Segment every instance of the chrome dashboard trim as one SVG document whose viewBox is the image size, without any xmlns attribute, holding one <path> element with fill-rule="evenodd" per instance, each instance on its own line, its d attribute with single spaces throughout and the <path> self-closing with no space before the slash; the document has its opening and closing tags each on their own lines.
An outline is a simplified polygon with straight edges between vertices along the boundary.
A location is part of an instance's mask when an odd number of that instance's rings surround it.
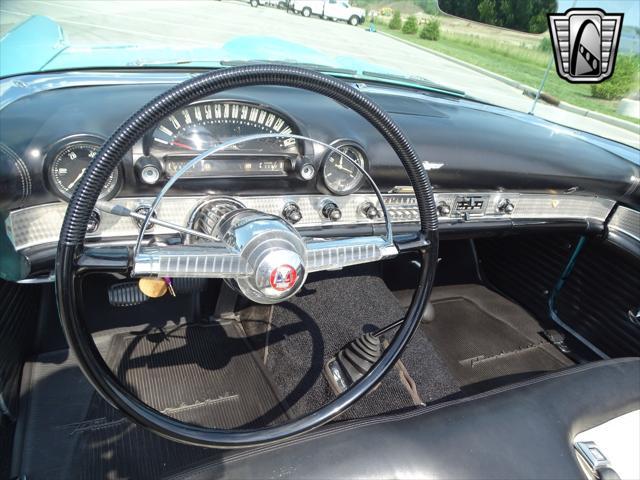
<svg viewBox="0 0 640 480">
<path fill-rule="evenodd" d="M 480 224 L 485 221 L 514 220 L 588 219 L 603 222 L 607 219 L 615 204 L 613 200 L 592 196 L 559 194 L 539 194 L 495 192 L 435 192 L 436 203 L 443 202 L 453 204 L 457 197 L 466 196 L 483 197 L 487 200 L 483 213 L 466 216 L 453 210 L 450 215 L 440 217 L 440 221 L 453 223 L 462 222 Z M 370 220 L 361 213 L 360 206 L 369 201 L 379 206 L 374 193 L 343 196 L 333 196 L 317 194 L 304 195 L 236 196 L 229 197 L 249 208 L 280 216 L 285 205 L 290 202 L 297 203 L 303 216 L 302 220 L 296 224 L 296 228 L 304 228 L 382 224 L 383 218 Z M 11 211 L 6 221 L 6 229 L 16 251 L 57 242 L 67 206 L 65 202 L 55 202 Z M 194 209 L 202 202 L 208 200 L 211 196 L 188 196 L 184 197 L 165 197 L 158 207 L 158 218 L 181 225 L 187 225 Z M 88 239 L 102 242 L 120 240 L 138 235 L 138 227 L 132 218 L 102 213 L 102 220 L 97 232 L 87 235 Z M 419 218 L 415 196 L 411 194 L 393 194 L 383 194 L 391 222 L 395 224 L 405 223 L 418 224 Z M 342 218 L 336 222 L 331 222 L 322 216 L 322 203 L 328 199 L 336 203 L 342 212 Z M 141 204 L 148 204 L 152 197 L 115 198 L 115 201 L 130 209 L 134 209 Z M 514 210 L 510 215 L 497 211 L 497 204 L 506 197 L 514 204 Z M 148 233 L 155 235 L 171 234 L 176 232 L 156 224 Z M 614 222 L 615 214 L 610 227 L 615 228 L 626 228 L 622 217 Z M 619 207 L 617 211 L 626 212 L 626 207 Z"/>
<path fill-rule="evenodd" d="M 640 241 L 640 212 L 623 206 L 618 206 L 615 211 L 610 220 L 608 226 L 611 230 L 623 233 L 633 238 L 637 241 Z"/>
</svg>

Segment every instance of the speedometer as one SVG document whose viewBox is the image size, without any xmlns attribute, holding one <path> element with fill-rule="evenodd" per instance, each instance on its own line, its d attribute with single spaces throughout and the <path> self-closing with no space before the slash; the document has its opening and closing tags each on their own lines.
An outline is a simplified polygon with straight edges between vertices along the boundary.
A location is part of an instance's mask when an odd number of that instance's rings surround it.
<svg viewBox="0 0 640 480">
<path fill-rule="evenodd" d="M 266 133 L 291 134 L 296 132 L 293 126 L 280 114 L 270 109 L 250 103 L 234 101 L 206 101 L 190 105 L 170 115 L 158 124 L 151 134 L 149 153 L 164 163 L 166 175 L 171 176 L 197 154 L 235 138 L 253 134 Z M 297 140 L 293 138 L 267 138 L 243 142 L 202 161 L 187 172 L 184 177 L 280 176 L 284 176 L 291 167 L 293 158 L 300 154 Z"/>
</svg>

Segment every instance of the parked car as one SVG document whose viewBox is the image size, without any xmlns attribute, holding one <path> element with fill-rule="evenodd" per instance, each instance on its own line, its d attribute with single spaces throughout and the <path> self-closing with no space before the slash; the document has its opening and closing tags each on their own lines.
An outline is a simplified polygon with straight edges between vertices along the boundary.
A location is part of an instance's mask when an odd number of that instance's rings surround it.
<svg viewBox="0 0 640 480">
<path fill-rule="evenodd" d="M 351 25 L 355 26 L 364 22 L 366 14 L 364 9 L 351 6 L 347 1 L 341 0 L 296 0 L 294 3 L 294 11 L 301 14 L 306 17 L 313 15 L 321 16 L 323 18 L 329 18 L 334 20 L 343 20 Z"/>
<path fill-rule="evenodd" d="M 265 6 L 276 7 L 282 9 L 287 8 L 288 0 L 249 0 L 249 2 L 252 7 Z"/>
</svg>

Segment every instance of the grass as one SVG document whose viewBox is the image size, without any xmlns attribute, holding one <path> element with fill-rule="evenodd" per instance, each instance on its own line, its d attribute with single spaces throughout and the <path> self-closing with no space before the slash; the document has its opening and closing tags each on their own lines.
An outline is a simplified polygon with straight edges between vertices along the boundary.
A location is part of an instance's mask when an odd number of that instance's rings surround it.
<svg viewBox="0 0 640 480">
<path fill-rule="evenodd" d="M 444 31 L 438 41 L 423 40 L 414 35 L 407 35 L 397 31 L 389 30 L 385 24 L 377 24 L 377 30 L 475 65 L 537 89 L 541 81 L 551 54 L 537 49 L 527 47 L 523 45 L 519 47 L 495 41 L 486 40 L 472 35 L 454 34 Z M 562 101 L 581 107 L 633 122 L 639 124 L 640 120 L 618 114 L 616 111 L 618 100 L 611 101 L 592 98 L 590 86 L 571 84 L 559 78 L 553 65 L 543 91 Z"/>
</svg>

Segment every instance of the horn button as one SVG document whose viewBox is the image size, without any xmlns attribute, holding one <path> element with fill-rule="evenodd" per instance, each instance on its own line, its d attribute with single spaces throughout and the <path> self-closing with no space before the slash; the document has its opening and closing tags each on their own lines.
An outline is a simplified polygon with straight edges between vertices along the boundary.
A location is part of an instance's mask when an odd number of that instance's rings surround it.
<svg viewBox="0 0 640 480">
<path fill-rule="evenodd" d="M 240 209 L 228 213 L 222 217 L 211 233 L 241 255 L 255 274 L 240 278 L 224 280 L 230 285 L 251 300 L 260 303 L 276 303 L 292 296 L 301 288 L 306 278 L 304 262 L 306 251 L 304 242 L 296 230 L 281 218 L 250 209 Z"/>
</svg>

